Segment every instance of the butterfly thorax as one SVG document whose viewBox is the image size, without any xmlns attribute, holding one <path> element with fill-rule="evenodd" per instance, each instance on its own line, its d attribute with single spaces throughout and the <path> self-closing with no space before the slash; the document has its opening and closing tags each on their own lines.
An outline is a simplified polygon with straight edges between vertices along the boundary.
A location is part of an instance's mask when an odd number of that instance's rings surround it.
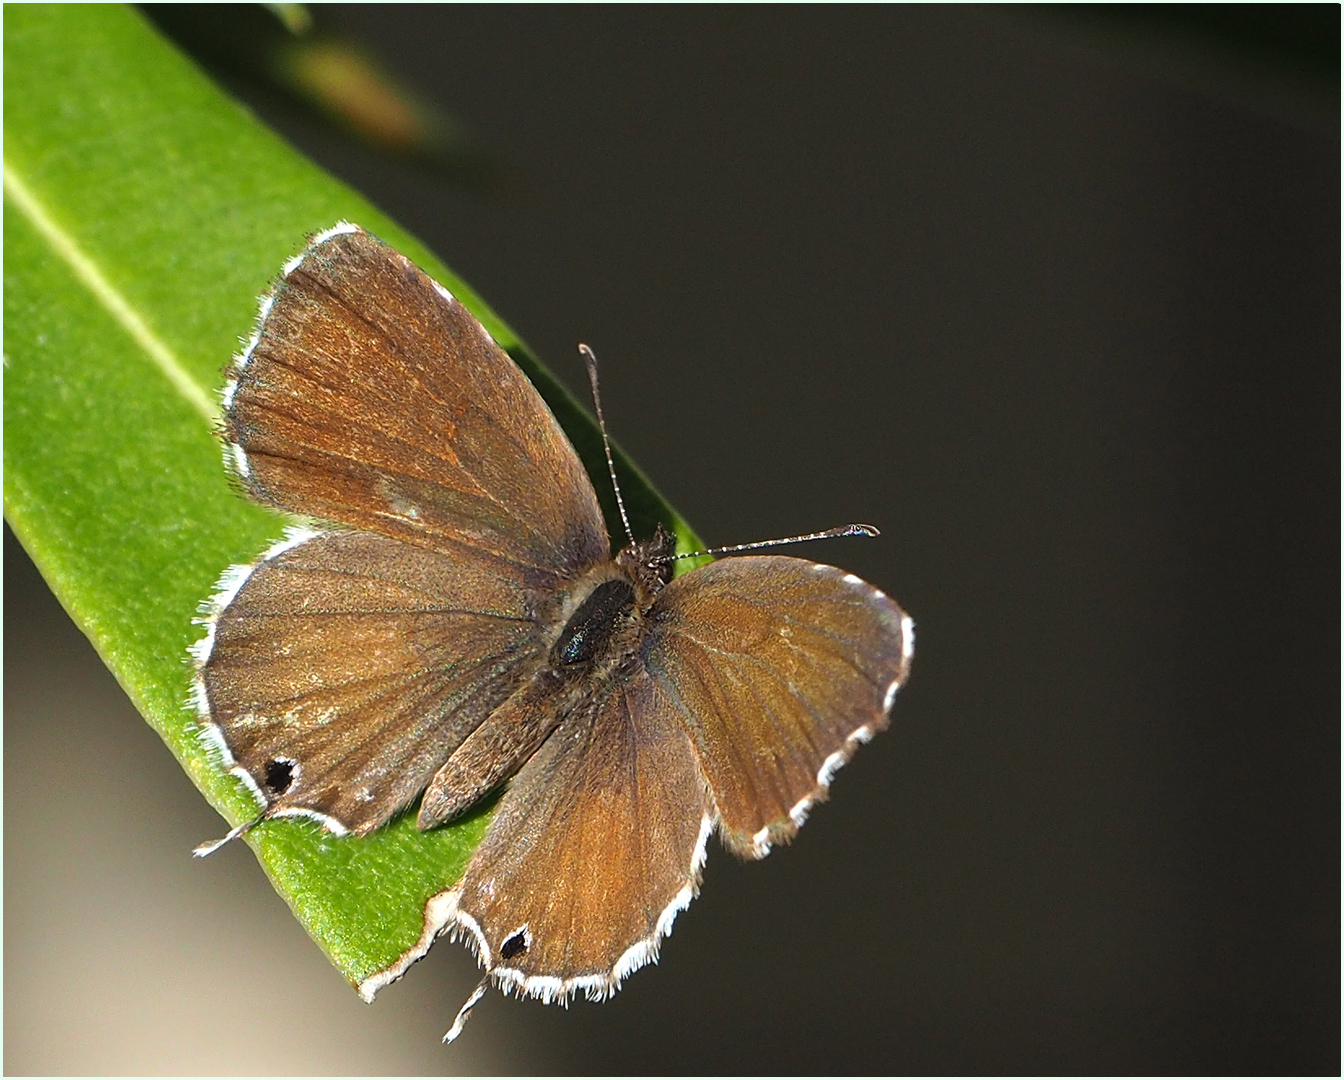
<svg viewBox="0 0 1344 1080">
<path fill-rule="evenodd" d="M 543 678 L 593 685 L 623 669 L 634 656 L 645 636 L 647 614 L 657 595 L 671 577 L 671 563 L 666 560 L 674 552 L 675 542 L 661 527 L 652 539 L 628 545 L 610 562 L 596 566 L 573 584 L 560 611 L 553 618 L 554 633 Z"/>
</svg>

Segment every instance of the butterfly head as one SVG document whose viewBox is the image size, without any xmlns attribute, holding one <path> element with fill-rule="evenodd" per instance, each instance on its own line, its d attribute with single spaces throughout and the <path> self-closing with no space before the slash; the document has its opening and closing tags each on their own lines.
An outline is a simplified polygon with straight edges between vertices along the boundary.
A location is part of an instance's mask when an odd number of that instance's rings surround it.
<svg viewBox="0 0 1344 1080">
<path fill-rule="evenodd" d="M 655 595 L 672 578 L 676 541 L 660 522 L 652 537 L 644 541 L 633 542 L 621 550 L 614 561 L 616 566 L 651 595 Z"/>
</svg>

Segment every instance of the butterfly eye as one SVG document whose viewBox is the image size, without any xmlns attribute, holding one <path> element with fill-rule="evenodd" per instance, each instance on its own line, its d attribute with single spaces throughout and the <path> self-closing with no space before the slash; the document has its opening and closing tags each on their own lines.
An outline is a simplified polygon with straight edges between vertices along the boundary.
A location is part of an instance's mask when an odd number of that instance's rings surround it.
<svg viewBox="0 0 1344 1080">
<path fill-rule="evenodd" d="M 295 762 L 279 758 L 268 761 L 265 766 L 264 779 L 264 786 L 275 795 L 280 795 L 287 791 L 293 782 L 295 770 Z"/>
<path fill-rule="evenodd" d="M 510 960 L 526 951 L 528 943 L 525 930 L 520 930 L 504 941 L 500 948 L 500 957 L 505 960 Z"/>
</svg>

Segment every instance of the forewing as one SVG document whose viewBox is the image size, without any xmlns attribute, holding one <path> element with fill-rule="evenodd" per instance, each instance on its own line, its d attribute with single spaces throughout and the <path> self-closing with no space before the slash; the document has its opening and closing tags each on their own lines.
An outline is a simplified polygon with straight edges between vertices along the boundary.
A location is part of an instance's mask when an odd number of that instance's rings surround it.
<svg viewBox="0 0 1344 1080">
<path fill-rule="evenodd" d="M 339 532 L 313 535 L 277 546 L 253 567 L 242 569 L 216 598 L 210 632 L 198 646 L 197 702 L 206 734 L 267 803 L 267 816 L 309 814 L 339 831 L 368 832 L 411 801 L 456 748 L 534 669 L 542 650 L 525 582 L 490 557 L 446 556 L 373 533 Z"/>
<path fill-rule="evenodd" d="M 695 894 L 712 820 L 709 801 L 688 737 L 654 682 L 642 671 L 622 683 L 611 684 L 589 712 L 569 716 L 515 778 L 460 884 L 455 920 L 458 929 L 470 932 L 482 959 L 500 986 L 551 1001 L 563 1000 L 582 989 L 592 999 L 611 995 L 624 977 L 656 956 L 659 942 Z"/>
<path fill-rule="evenodd" d="M 913 645 L 912 622 L 891 599 L 853 575 L 832 567 L 787 557 L 740 557 L 720 560 L 675 579 L 660 594 L 651 611 L 653 626 L 645 649 L 647 667 L 692 738 L 715 801 L 725 844 L 746 857 L 760 857 L 796 833 L 811 806 L 825 797 L 833 772 L 846 762 L 856 746 L 886 726 L 894 694 L 907 676 Z"/>
<path fill-rule="evenodd" d="M 356 226 L 341 225 L 319 236 L 289 265 L 263 306 L 254 340 L 237 362 L 225 399 L 230 463 L 251 495 L 270 505 L 455 553 L 465 545 L 519 565 L 566 576 L 608 557 L 608 538 L 592 484 L 558 423 L 524 375 L 462 304 L 400 254 Z"/>
</svg>

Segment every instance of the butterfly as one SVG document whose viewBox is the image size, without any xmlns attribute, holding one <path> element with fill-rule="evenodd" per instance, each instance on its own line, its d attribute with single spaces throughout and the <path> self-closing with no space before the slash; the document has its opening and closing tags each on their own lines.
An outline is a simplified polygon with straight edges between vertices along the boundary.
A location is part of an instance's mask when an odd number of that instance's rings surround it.
<svg viewBox="0 0 1344 1080">
<path fill-rule="evenodd" d="M 757 859 L 793 837 L 856 747 L 887 726 L 894 696 L 911 669 L 913 622 L 880 590 L 838 568 L 775 554 L 725 557 L 673 577 L 674 541 L 662 530 L 613 554 L 594 487 L 558 422 L 523 373 L 460 302 L 401 254 L 360 228 L 344 222 L 315 236 L 263 299 L 254 335 L 234 364 L 223 398 L 226 465 L 246 494 L 262 504 L 326 524 L 294 531 L 250 565 L 229 571 L 205 609 L 206 636 L 195 645 L 195 700 L 204 739 L 259 800 L 260 812 L 227 838 L 270 818 L 309 817 L 337 835 L 365 836 L 414 804 L 420 830 L 449 822 L 507 784 L 495 814 L 459 882 L 427 906 L 427 940 L 382 980 L 398 976 L 443 929 L 466 939 L 486 973 L 447 1037 L 452 1038 L 489 985 L 549 1002 L 610 997 L 630 973 L 657 957 L 661 940 L 697 893 L 711 833 L 742 858 Z"/>
</svg>

